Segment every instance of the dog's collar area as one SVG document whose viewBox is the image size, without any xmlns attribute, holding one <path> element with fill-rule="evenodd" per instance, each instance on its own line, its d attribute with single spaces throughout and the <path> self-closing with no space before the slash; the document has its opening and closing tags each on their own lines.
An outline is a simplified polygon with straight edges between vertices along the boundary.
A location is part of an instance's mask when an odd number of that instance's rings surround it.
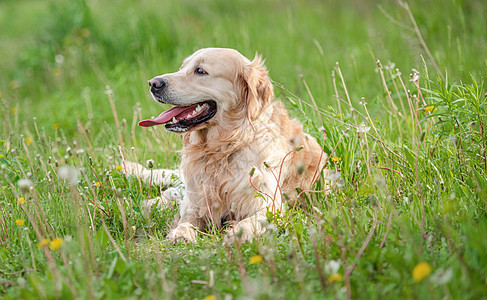
<svg viewBox="0 0 487 300">
<path fill-rule="evenodd" d="M 180 107 L 175 107 L 162 113 L 157 117 L 151 120 L 144 120 L 139 122 L 139 126 L 148 127 L 158 125 L 165 124 L 166 130 L 174 132 L 185 132 L 189 130 L 193 127 L 209 120 L 216 114 L 217 108 L 216 102 L 212 100 L 209 100 L 197 103 L 190 106 Z"/>
</svg>

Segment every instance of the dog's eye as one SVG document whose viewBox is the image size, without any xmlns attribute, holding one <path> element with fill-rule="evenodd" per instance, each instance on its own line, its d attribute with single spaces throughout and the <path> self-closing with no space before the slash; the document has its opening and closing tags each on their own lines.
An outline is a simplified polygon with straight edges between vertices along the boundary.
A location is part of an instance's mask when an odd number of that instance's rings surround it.
<svg viewBox="0 0 487 300">
<path fill-rule="evenodd" d="M 198 68 L 195 69 L 194 73 L 198 75 L 208 75 L 208 73 L 202 69 L 198 67 Z"/>
</svg>

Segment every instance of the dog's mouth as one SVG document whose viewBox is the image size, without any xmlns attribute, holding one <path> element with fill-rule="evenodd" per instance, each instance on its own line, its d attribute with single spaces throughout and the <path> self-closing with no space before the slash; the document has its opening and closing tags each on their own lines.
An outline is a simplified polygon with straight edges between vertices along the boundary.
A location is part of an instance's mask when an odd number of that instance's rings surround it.
<svg viewBox="0 0 487 300">
<path fill-rule="evenodd" d="M 211 119 L 216 114 L 217 108 L 216 102 L 212 100 L 208 100 L 194 104 L 190 106 L 179 107 L 175 107 L 164 112 L 154 119 L 141 121 L 138 125 L 144 127 L 149 127 L 157 125 L 165 124 L 166 130 L 174 132 L 186 132 L 195 126 L 203 123 Z"/>
</svg>

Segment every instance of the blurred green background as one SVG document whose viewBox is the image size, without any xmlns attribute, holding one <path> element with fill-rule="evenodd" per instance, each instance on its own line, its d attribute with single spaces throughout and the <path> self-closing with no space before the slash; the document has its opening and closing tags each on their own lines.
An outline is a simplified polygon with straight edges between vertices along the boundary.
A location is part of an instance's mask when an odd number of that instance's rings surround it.
<svg viewBox="0 0 487 300">
<path fill-rule="evenodd" d="M 358 102 L 362 96 L 372 102 L 381 90 L 380 77 L 374 71 L 377 57 L 385 66 L 392 62 L 405 74 L 409 74 L 412 67 L 420 70 L 423 79 L 426 66 L 431 77 L 436 75 L 416 36 L 406 11 L 395 1 L 302 1 L 276 0 L 217 1 L 201 0 L 161 1 L 149 0 L 132 1 L 55 0 L 51 1 L 3 0 L 0 4 L 0 88 L 4 118 L 13 117 L 31 127 L 32 118 L 36 117 L 39 126 L 48 132 L 59 128 L 68 134 L 75 132 L 78 119 L 95 133 L 106 122 L 114 122 L 105 90 L 108 85 L 113 91 L 113 97 L 120 117 L 131 123 L 138 102 L 145 118 L 157 114 L 163 109 L 150 99 L 146 81 L 156 75 L 177 70 L 182 60 L 196 49 L 207 47 L 231 47 L 251 58 L 258 52 L 264 56 L 272 78 L 305 100 L 309 97 L 303 85 L 303 77 L 320 106 L 335 105 L 335 101 L 331 74 L 336 62 L 340 63 L 352 100 Z M 487 27 L 485 1 L 437 0 L 420 0 L 408 3 L 425 40 L 442 72 L 452 80 L 459 81 L 487 73 Z M 379 108 L 375 113 L 383 113 Z"/>
</svg>

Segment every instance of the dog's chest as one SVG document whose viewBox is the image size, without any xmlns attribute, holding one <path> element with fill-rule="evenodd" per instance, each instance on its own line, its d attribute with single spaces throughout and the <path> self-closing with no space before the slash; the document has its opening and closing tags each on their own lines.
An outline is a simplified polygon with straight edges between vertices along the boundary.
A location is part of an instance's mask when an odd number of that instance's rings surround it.
<svg viewBox="0 0 487 300">
<path fill-rule="evenodd" d="M 193 207 L 199 211 L 200 216 L 209 213 L 213 215 L 224 215 L 229 214 L 233 207 L 246 199 L 253 197 L 253 190 L 250 183 L 249 173 L 255 162 L 242 156 L 242 153 L 235 153 L 222 160 L 212 160 L 211 157 L 202 157 L 198 160 L 189 161 L 185 161 L 184 156 L 182 164 L 187 192 L 187 196 L 192 203 Z"/>
</svg>

